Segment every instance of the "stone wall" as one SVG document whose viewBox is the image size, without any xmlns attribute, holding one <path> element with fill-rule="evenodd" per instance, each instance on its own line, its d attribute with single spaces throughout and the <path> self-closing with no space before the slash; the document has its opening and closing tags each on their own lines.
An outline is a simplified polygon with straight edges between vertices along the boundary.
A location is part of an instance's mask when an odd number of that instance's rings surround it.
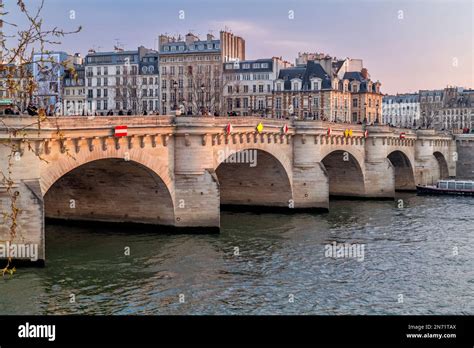
<svg viewBox="0 0 474 348">
<path fill-rule="evenodd" d="M 63 176 L 49 189 L 44 198 L 46 217 L 69 220 L 81 220 L 115 222 L 130 222 L 163 225 L 174 225 L 174 214 L 173 203 L 168 189 L 159 177 L 150 170 L 132 161 L 126 161 L 122 159 L 105 159 L 90 162 L 75 169 Z"/>
<path fill-rule="evenodd" d="M 457 178 L 474 180 L 474 135 L 457 135 L 456 138 L 458 157 L 456 164 L 456 168 Z"/>
</svg>

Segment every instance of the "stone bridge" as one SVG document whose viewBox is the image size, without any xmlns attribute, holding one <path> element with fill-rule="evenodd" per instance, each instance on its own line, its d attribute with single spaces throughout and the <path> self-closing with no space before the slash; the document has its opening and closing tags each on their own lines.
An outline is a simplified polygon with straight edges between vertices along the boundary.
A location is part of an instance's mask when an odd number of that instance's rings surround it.
<svg viewBox="0 0 474 348">
<path fill-rule="evenodd" d="M 328 210 L 330 195 L 382 199 L 393 198 L 396 190 L 414 190 L 416 184 L 434 183 L 440 178 L 455 176 L 456 143 L 451 136 L 428 130 L 403 130 L 380 126 L 367 126 L 365 131 L 361 125 L 337 124 L 319 121 L 289 121 L 251 117 L 184 117 L 162 116 L 128 117 L 107 117 L 65 117 L 43 121 L 39 130 L 29 117 L 5 119 L 5 127 L 0 130 L 0 165 L 5 174 L 8 170 L 8 157 L 14 147 L 11 159 L 13 186 L 9 193 L 5 186 L 0 187 L 0 203 L 3 211 L 10 211 L 11 193 L 16 193 L 19 212 L 17 238 L 40 244 L 40 258 L 44 260 L 44 218 L 109 222 L 139 223 L 207 231 L 218 230 L 220 225 L 220 206 L 225 205 L 273 210 Z M 114 137 L 114 127 L 126 124 L 129 133 L 122 137 Z M 0 241 L 8 240 L 8 226 L 4 223 L 0 231 Z M 23 127 L 22 131 L 9 137 L 6 126 Z M 261 122 L 264 128 L 258 131 L 256 126 Z M 349 128 L 353 134 L 344 134 Z"/>
</svg>

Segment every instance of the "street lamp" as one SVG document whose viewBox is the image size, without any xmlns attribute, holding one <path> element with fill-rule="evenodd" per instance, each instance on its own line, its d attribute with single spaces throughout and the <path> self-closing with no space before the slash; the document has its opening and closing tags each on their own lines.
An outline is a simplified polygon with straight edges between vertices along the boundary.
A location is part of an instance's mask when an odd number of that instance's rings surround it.
<svg viewBox="0 0 474 348">
<path fill-rule="evenodd" d="M 202 83 L 200 87 L 201 91 L 201 113 L 204 114 L 204 95 L 205 85 L 203 84 Z"/>
<path fill-rule="evenodd" d="M 377 100 L 376 107 L 376 118 L 374 124 L 379 124 L 378 111 L 379 104 Z"/>
<path fill-rule="evenodd" d="M 177 111 L 176 110 L 178 109 L 177 100 L 177 90 L 178 84 L 174 79 L 173 81 L 174 97 L 174 103 L 173 110 Z"/>
<path fill-rule="evenodd" d="M 364 102 L 364 115 L 363 124 L 366 125 L 368 120 L 367 119 L 367 104 L 368 103 Z"/>
</svg>

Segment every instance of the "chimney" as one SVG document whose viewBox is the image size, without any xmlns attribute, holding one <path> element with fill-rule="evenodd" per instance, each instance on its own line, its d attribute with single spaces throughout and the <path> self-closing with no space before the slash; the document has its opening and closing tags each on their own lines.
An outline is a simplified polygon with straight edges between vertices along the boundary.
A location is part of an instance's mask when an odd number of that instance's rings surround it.
<svg viewBox="0 0 474 348">
<path fill-rule="evenodd" d="M 214 40 L 214 36 L 212 34 L 208 33 L 207 36 L 207 41 L 211 41 Z"/>
<path fill-rule="evenodd" d="M 185 37 L 186 45 L 189 45 L 198 40 L 198 37 L 192 33 L 188 33 Z"/>
<path fill-rule="evenodd" d="M 368 72 L 369 71 L 365 68 L 364 67 L 361 71 L 361 76 L 365 79 L 367 80 L 369 75 Z"/>
</svg>

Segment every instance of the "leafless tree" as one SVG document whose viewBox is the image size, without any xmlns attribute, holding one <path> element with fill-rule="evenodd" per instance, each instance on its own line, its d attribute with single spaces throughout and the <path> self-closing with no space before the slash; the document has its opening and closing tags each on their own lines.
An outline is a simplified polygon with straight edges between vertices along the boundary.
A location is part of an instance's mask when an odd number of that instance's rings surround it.
<svg viewBox="0 0 474 348">
<path fill-rule="evenodd" d="M 49 52 L 48 47 L 60 44 L 60 39 L 67 35 L 80 31 L 82 27 L 70 32 L 66 32 L 58 28 L 45 29 L 42 17 L 42 10 L 44 6 L 44 0 L 38 1 L 38 7 L 32 10 L 28 8 L 23 0 L 16 0 L 16 4 L 10 0 L 8 10 L 17 11 L 22 15 L 26 24 L 22 25 L 9 21 L 9 12 L 0 0 L 0 15 L 2 19 L 0 25 L 0 76 L 6 76 L 3 82 L 10 95 L 16 98 L 17 107 L 21 107 L 23 102 L 29 101 L 37 87 L 34 79 L 30 77 L 29 72 L 33 64 L 37 64 L 41 68 L 50 61 L 46 58 L 35 62 L 33 58 L 37 53 L 47 57 Z M 23 136 L 27 129 L 41 129 L 41 123 L 48 119 L 44 109 L 38 109 L 35 117 L 27 126 L 13 127 L 10 122 L 6 122 L 6 116 L 0 116 L 0 145 L 10 150 L 8 158 L 2 158 L 0 164 L 0 185 L 10 199 L 9 209 L 1 212 L 3 216 L 2 227 L 8 229 L 11 243 L 17 238 L 17 219 L 21 211 L 17 204 L 19 193 L 15 188 L 16 184 L 12 176 L 15 163 L 14 159 L 19 150 L 18 139 L 25 143 L 27 149 L 37 155 L 27 137 Z M 3 275 L 7 273 L 12 274 L 15 270 L 11 265 L 11 257 L 7 264 L 1 271 Z M 62 134 L 59 128 L 56 135 L 61 140 Z M 3 29 L 8 29 L 8 34 L 2 33 Z"/>
</svg>

